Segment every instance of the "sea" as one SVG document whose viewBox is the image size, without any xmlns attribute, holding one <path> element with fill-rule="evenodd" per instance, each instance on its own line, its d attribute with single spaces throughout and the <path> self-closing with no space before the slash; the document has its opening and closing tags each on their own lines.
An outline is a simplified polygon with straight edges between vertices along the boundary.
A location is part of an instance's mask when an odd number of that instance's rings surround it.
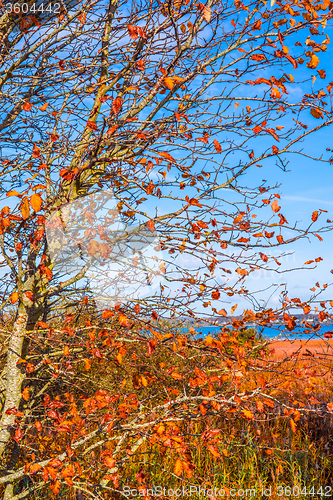
<svg viewBox="0 0 333 500">
<path fill-rule="evenodd" d="M 314 339 L 325 338 L 323 334 L 328 334 L 331 332 L 333 338 L 333 324 L 324 324 L 320 325 L 320 329 L 313 331 L 303 326 L 298 326 L 291 332 L 286 329 L 285 325 L 279 324 L 261 327 L 257 326 L 256 329 L 258 334 L 264 338 L 272 340 L 301 339 Z M 212 337 L 219 334 L 223 325 L 221 326 L 216 326 L 194 327 L 198 337 L 207 337 L 210 333 Z M 249 328 L 253 328 L 255 325 L 245 325 Z"/>
</svg>

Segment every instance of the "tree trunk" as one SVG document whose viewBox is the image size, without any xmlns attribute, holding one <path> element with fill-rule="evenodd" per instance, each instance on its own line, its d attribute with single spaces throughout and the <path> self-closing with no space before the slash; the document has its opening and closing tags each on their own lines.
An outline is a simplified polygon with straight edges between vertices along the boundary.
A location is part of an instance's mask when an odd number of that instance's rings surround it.
<svg viewBox="0 0 333 500">
<path fill-rule="evenodd" d="M 21 386 L 24 379 L 25 375 L 21 373 L 20 369 L 17 365 L 18 359 L 22 357 L 25 336 L 28 319 L 28 315 L 25 309 L 19 309 L 17 317 L 14 324 L 13 331 L 8 347 L 6 367 L 5 369 L 6 377 L 6 382 L 5 397 L 0 424 L 0 456 L 2 456 L 10 439 L 11 431 L 11 427 L 14 423 L 16 418 L 15 414 L 6 414 L 7 410 L 11 408 L 18 409 L 21 401 Z"/>
</svg>

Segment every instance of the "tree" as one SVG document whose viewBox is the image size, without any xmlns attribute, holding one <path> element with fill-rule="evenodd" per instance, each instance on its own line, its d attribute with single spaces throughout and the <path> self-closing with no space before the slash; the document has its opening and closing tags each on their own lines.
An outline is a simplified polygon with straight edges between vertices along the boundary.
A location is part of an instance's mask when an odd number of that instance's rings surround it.
<svg viewBox="0 0 333 500">
<path fill-rule="evenodd" d="M 256 271 L 280 262 L 264 252 L 311 235 L 319 236 L 331 226 L 316 228 L 322 210 L 313 213 L 311 222 L 302 229 L 286 220 L 280 210 L 277 186 L 245 186 L 242 179 L 259 165 L 276 165 L 285 171 L 288 157 L 296 156 L 300 143 L 333 123 L 329 100 L 332 84 L 327 84 L 320 58 L 330 45 L 324 29 L 331 18 L 330 2 L 257 2 L 179 1 L 134 3 L 96 0 L 54 9 L 25 13 L 24 3 L 5 4 L 1 19 L 1 139 L 2 143 L 1 194 L 2 312 L 4 346 L 2 351 L 0 449 L 5 464 L 0 482 L 5 488 L 4 498 L 22 498 L 50 486 L 55 495 L 63 488 L 92 495 L 110 495 L 118 488 L 120 467 L 148 440 L 165 437 L 165 424 L 183 421 L 190 414 L 200 417 L 233 408 L 240 381 L 226 375 L 210 377 L 205 370 L 218 361 L 220 368 L 248 371 L 255 342 L 238 345 L 237 332 L 249 321 L 264 325 L 281 315 L 290 331 L 296 323 L 287 310 L 296 305 L 308 312 L 311 302 L 284 301 L 279 309 L 260 310 L 246 288 L 246 279 Z M 109 259 L 111 250 L 102 247 L 102 236 L 89 240 L 87 260 L 69 276 L 59 264 L 46 236 L 47 221 L 79 200 L 86 207 L 101 192 L 111 193 L 117 203 L 113 208 L 123 227 L 112 236 L 128 243 L 128 233 L 139 235 L 139 245 L 151 233 L 169 260 L 161 264 L 158 292 L 113 303 L 102 310 L 83 281 L 93 263 Z M 237 319 L 228 318 L 234 333 L 231 339 L 226 331 L 199 344 L 183 333 L 172 339 L 184 318 L 209 322 L 228 314 L 221 305 L 223 297 L 247 296 L 254 304 Z M 175 473 L 191 476 L 194 468 L 185 441 L 174 432 L 167 445 L 176 450 Z M 91 368 L 112 359 L 115 385 L 99 387 L 92 397 L 88 381 Z M 93 473 L 87 466 L 84 450 L 99 453 L 101 468 Z M 160 375 L 145 369 L 145 357 L 161 356 Z M 295 103 L 288 91 L 302 79 L 302 97 Z M 175 401 L 156 390 L 164 379 L 169 392 L 172 381 Z M 214 456 L 220 456 L 213 431 L 205 436 Z M 238 407 L 245 420 L 254 418 L 247 402 Z M 67 254 L 61 254 L 67 263 L 78 257 L 71 246 Z M 22 476 L 29 476 L 29 484 L 22 493 Z M 38 436 L 38 444 L 31 456 L 31 445 Z M 259 390 L 253 390 L 250 397 L 255 401 Z M 324 154 L 313 160 L 328 162 Z M 321 320 L 328 317 L 322 306 Z M 260 208 L 263 219 L 254 217 Z M 147 239 L 145 248 L 156 241 Z M 117 255 L 125 248 L 119 244 Z M 92 220 L 93 230 L 99 222 Z"/>
</svg>

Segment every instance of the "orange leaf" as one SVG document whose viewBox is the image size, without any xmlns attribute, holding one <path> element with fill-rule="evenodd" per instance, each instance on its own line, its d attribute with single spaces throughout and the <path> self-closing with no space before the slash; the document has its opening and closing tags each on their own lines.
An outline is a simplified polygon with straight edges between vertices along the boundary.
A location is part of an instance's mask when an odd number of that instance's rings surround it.
<svg viewBox="0 0 333 500">
<path fill-rule="evenodd" d="M 278 205 L 278 201 L 276 199 L 272 202 L 271 207 L 274 212 L 278 212 L 280 210 L 281 206 Z"/>
<path fill-rule="evenodd" d="M 155 228 L 154 221 L 150 220 L 151 221 L 148 221 L 146 225 L 147 225 L 148 229 L 152 232 L 156 231 L 155 230 Z"/>
<path fill-rule="evenodd" d="M 35 212 L 37 212 L 41 209 L 42 203 L 42 199 L 40 195 L 35 193 L 35 194 L 32 195 L 30 201 L 31 206 Z"/>
<path fill-rule="evenodd" d="M 33 152 L 32 157 L 35 158 L 40 158 L 40 149 L 38 148 L 36 144 L 34 144 L 33 147 Z"/>
<path fill-rule="evenodd" d="M 183 466 L 183 462 L 179 459 L 178 458 L 175 464 L 174 471 L 174 473 L 178 476 L 180 476 L 182 472 L 184 467 Z"/>
<path fill-rule="evenodd" d="M 281 235 L 279 235 L 276 237 L 279 243 L 282 244 L 284 240 L 283 241 L 283 236 Z"/>
<path fill-rule="evenodd" d="M 221 151 L 221 146 L 219 142 L 218 141 L 214 139 L 214 146 L 217 153 L 221 153 L 222 149 Z"/>
<path fill-rule="evenodd" d="M 103 460 L 106 466 L 111 469 L 114 467 L 116 462 L 115 461 L 111 456 L 105 456 Z"/>
<path fill-rule="evenodd" d="M 39 433 L 40 432 L 42 431 L 42 425 L 40 421 L 36 421 L 35 424 L 35 426 Z"/>
<path fill-rule="evenodd" d="M 95 122 L 91 121 L 87 121 L 87 128 L 93 131 L 96 131 L 97 130 L 97 126 Z"/>
<path fill-rule="evenodd" d="M 312 116 L 316 118 L 316 119 L 323 118 L 323 114 L 321 110 L 317 108 L 311 108 L 310 112 Z"/>
<path fill-rule="evenodd" d="M 307 67 L 313 69 L 315 69 L 318 65 L 320 61 L 318 57 L 314 54 L 311 57 L 311 61 L 307 63 Z"/>
<path fill-rule="evenodd" d="M 221 455 L 216 446 L 211 444 L 210 444 L 207 446 L 209 450 L 212 454 L 214 456 L 217 458 L 220 458 L 221 456 Z"/>
<path fill-rule="evenodd" d="M 270 94 L 272 98 L 277 99 L 281 98 L 281 94 L 279 90 L 277 88 L 273 87 L 271 91 L 271 94 Z"/>
<path fill-rule="evenodd" d="M 268 259 L 267 255 L 263 254 L 264 253 L 259 252 L 259 254 L 261 258 L 265 263 L 266 261 L 267 263 Z"/>
<path fill-rule="evenodd" d="M 214 300 L 218 300 L 220 298 L 220 294 L 219 290 L 216 290 L 212 292 L 212 297 Z"/>
<path fill-rule="evenodd" d="M 208 23 L 211 19 L 211 8 L 206 6 L 205 6 L 203 10 L 203 17 Z"/>
<path fill-rule="evenodd" d="M 172 162 L 175 162 L 174 158 L 168 153 L 166 152 L 159 152 L 158 154 L 163 157 Z"/>
<path fill-rule="evenodd" d="M 19 295 L 18 292 L 13 292 L 10 297 L 10 302 L 13 304 L 17 302 L 18 300 Z"/>
<path fill-rule="evenodd" d="M 333 402 L 331 402 L 327 404 L 327 408 L 329 412 L 332 412 L 333 410 Z"/>
<path fill-rule="evenodd" d="M 222 310 L 218 311 L 218 314 L 221 315 L 226 316 L 227 314 L 226 310 L 224 309 L 220 309 Z"/>
<path fill-rule="evenodd" d="M 23 219 L 25 219 L 26 220 L 29 216 L 30 215 L 28 199 L 26 198 L 24 198 L 24 200 L 21 206 L 21 212 Z"/>
<path fill-rule="evenodd" d="M 15 432 L 15 434 L 13 438 L 18 444 L 21 439 L 22 439 L 23 435 L 23 431 L 19 428 L 17 428 Z"/>
<path fill-rule="evenodd" d="M 112 107 L 113 111 L 116 116 L 121 109 L 122 107 L 122 100 L 120 97 L 116 97 L 113 102 Z"/>
<path fill-rule="evenodd" d="M 266 57 L 262 54 L 254 54 L 250 56 L 250 59 L 257 61 L 267 60 L 266 59 Z"/>
<path fill-rule="evenodd" d="M 317 221 L 319 213 L 318 211 L 314 211 L 312 214 L 311 218 L 313 222 Z"/>
<path fill-rule="evenodd" d="M 245 418 L 252 419 L 254 418 L 254 416 L 252 412 L 246 409 L 245 410 L 244 408 L 242 412 Z"/>
<path fill-rule="evenodd" d="M 130 37 L 130 38 L 134 40 L 138 38 L 138 30 L 136 26 L 132 25 L 128 25 L 128 27 L 127 27 Z"/>
<path fill-rule="evenodd" d="M 297 426 L 294 420 L 292 419 L 290 419 L 290 426 L 292 430 L 292 432 L 294 432 L 295 434 Z"/>
<path fill-rule="evenodd" d="M 174 82 L 173 78 L 169 77 L 166 77 L 164 80 L 165 85 L 168 89 L 172 90 L 174 86 Z"/>
<path fill-rule="evenodd" d="M 127 317 L 123 314 L 120 314 L 118 319 L 120 324 L 120 325 L 128 327 L 129 326 L 129 322 Z"/>
<path fill-rule="evenodd" d="M 264 405 L 262 401 L 258 401 L 256 403 L 257 409 L 261 414 L 264 410 Z"/>
<path fill-rule="evenodd" d="M 22 392 L 22 396 L 25 401 L 28 401 L 29 399 L 29 387 L 26 387 Z"/>
<path fill-rule="evenodd" d="M 200 405 L 199 406 L 199 410 L 201 414 L 201 415 L 205 415 L 207 412 L 207 411 L 206 407 L 202 404 Z"/>
<path fill-rule="evenodd" d="M 234 304 L 236 305 L 232 306 L 231 310 L 231 314 L 233 314 L 236 309 L 238 305 L 239 304 Z"/>
<path fill-rule="evenodd" d="M 23 106 L 23 110 L 28 112 L 29 111 L 32 109 L 32 105 L 28 102 L 25 102 Z"/>
<path fill-rule="evenodd" d="M 48 105 L 48 103 L 45 103 L 39 108 L 41 111 L 45 111 L 47 109 Z"/>
<path fill-rule="evenodd" d="M 85 358 L 84 361 L 84 367 L 86 371 L 89 371 L 91 367 L 92 363 L 92 360 L 90 359 Z"/>
<path fill-rule="evenodd" d="M 106 319 L 110 317 L 114 316 L 114 312 L 110 310 L 105 310 L 104 312 L 103 310 L 102 317 L 104 319 Z"/>
</svg>

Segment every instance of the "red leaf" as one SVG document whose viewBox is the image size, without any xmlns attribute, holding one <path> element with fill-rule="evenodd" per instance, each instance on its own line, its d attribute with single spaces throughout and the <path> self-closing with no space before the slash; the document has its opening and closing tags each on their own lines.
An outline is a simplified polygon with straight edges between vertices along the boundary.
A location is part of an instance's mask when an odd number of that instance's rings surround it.
<svg viewBox="0 0 333 500">
<path fill-rule="evenodd" d="M 40 158 L 40 151 L 36 144 L 34 144 L 33 147 L 33 152 L 32 157 L 35 158 Z"/>
<path fill-rule="evenodd" d="M 138 62 L 137 60 L 137 64 L 136 62 L 138 68 L 140 71 L 144 71 L 145 69 L 145 63 L 141 58 Z"/>
<path fill-rule="evenodd" d="M 266 59 L 266 57 L 262 54 L 254 54 L 250 56 L 250 59 L 257 61 L 267 60 Z"/>
<path fill-rule="evenodd" d="M 28 112 L 29 111 L 32 109 L 32 105 L 28 102 L 25 102 L 23 106 L 23 110 Z"/>
<path fill-rule="evenodd" d="M 319 213 L 318 211 L 314 211 L 312 214 L 311 218 L 313 222 L 317 221 Z"/>
<path fill-rule="evenodd" d="M 278 150 L 277 146 L 273 145 L 272 148 L 273 154 L 277 154 L 279 150 Z"/>
<path fill-rule="evenodd" d="M 154 339 L 153 339 L 147 342 L 147 357 L 149 357 L 155 350 L 157 343 L 158 342 Z"/>
<path fill-rule="evenodd" d="M 122 106 L 122 99 L 120 97 L 116 97 L 118 98 L 115 98 L 112 104 L 112 108 L 115 115 L 117 115 L 120 110 L 121 110 Z"/>
<path fill-rule="evenodd" d="M 127 317 L 123 314 L 119 314 L 119 318 L 118 318 L 120 325 L 127 327 L 129 326 L 129 322 Z"/>
<path fill-rule="evenodd" d="M 136 26 L 132 25 L 128 25 L 128 27 L 127 27 L 130 37 L 130 38 L 134 40 L 138 38 L 138 31 Z"/>
<path fill-rule="evenodd" d="M 221 147 L 220 143 L 216 140 L 214 138 L 214 146 L 217 153 L 221 153 L 222 150 Z"/>
<path fill-rule="evenodd" d="M 8 409 L 7 409 L 5 413 L 8 415 L 15 415 L 19 417 L 23 416 L 23 413 L 15 408 L 13 407 Z"/>
<path fill-rule="evenodd" d="M 114 316 L 114 312 L 110 310 L 107 310 L 102 313 L 102 318 L 105 319 L 106 319 L 110 317 Z"/>
<path fill-rule="evenodd" d="M 17 428 L 15 432 L 15 435 L 13 439 L 14 439 L 18 444 L 21 439 L 22 439 L 23 435 L 23 431 L 19 428 Z"/>
<path fill-rule="evenodd" d="M 166 152 L 159 152 L 158 154 L 163 157 L 172 162 L 175 162 L 174 158 L 168 153 Z"/>
<path fill-rule="evenodd" d="M 35 424 L 35 426 L 39 433 L 40 432 L 42 431 L 42 425 L 40 421 L 36 421 Z"/>
<path fill-rule="evenodd" d="M 146 225 L 151 232 L 154 232 L 155 230 L 155 228 L 154 221 L 150 220 L 151 221 L 148 221 Z"/>
<path fill-rule="evenodd" d="M 59 415 L 55 410 L 51 410 L 47 412 L 47 415 L 51 418 L 57 420 L 59 419 Z"/>
<path fill-rule="evenodd" d="M 264 262 L 267 262 L 268 261 L 268 257 L 264 254 L 260 252 L 259 253 L 259 254 L 261 258 Z"/>
<path fill-rule="evenodd" d="M 95 131 L 97 130 L 97 126 L 95 122 L 91 121 L 87 121 L 87 128 L 91 130 Z"/>
<path fill-rule="evenodd" d="M 157 321 L 158 317 L 157 313 L 155 312 L 157 311 L 153 311 L 151 315 L 152 319 L 155 321 Z"/>
<path fill-rule="evenodd" d="M 116 463 L 114 459 L 110 456 L 105 456 L 103 460 L 106 466 L 111 469 L 114 468 L 114 467 Z"/>
</svg>

